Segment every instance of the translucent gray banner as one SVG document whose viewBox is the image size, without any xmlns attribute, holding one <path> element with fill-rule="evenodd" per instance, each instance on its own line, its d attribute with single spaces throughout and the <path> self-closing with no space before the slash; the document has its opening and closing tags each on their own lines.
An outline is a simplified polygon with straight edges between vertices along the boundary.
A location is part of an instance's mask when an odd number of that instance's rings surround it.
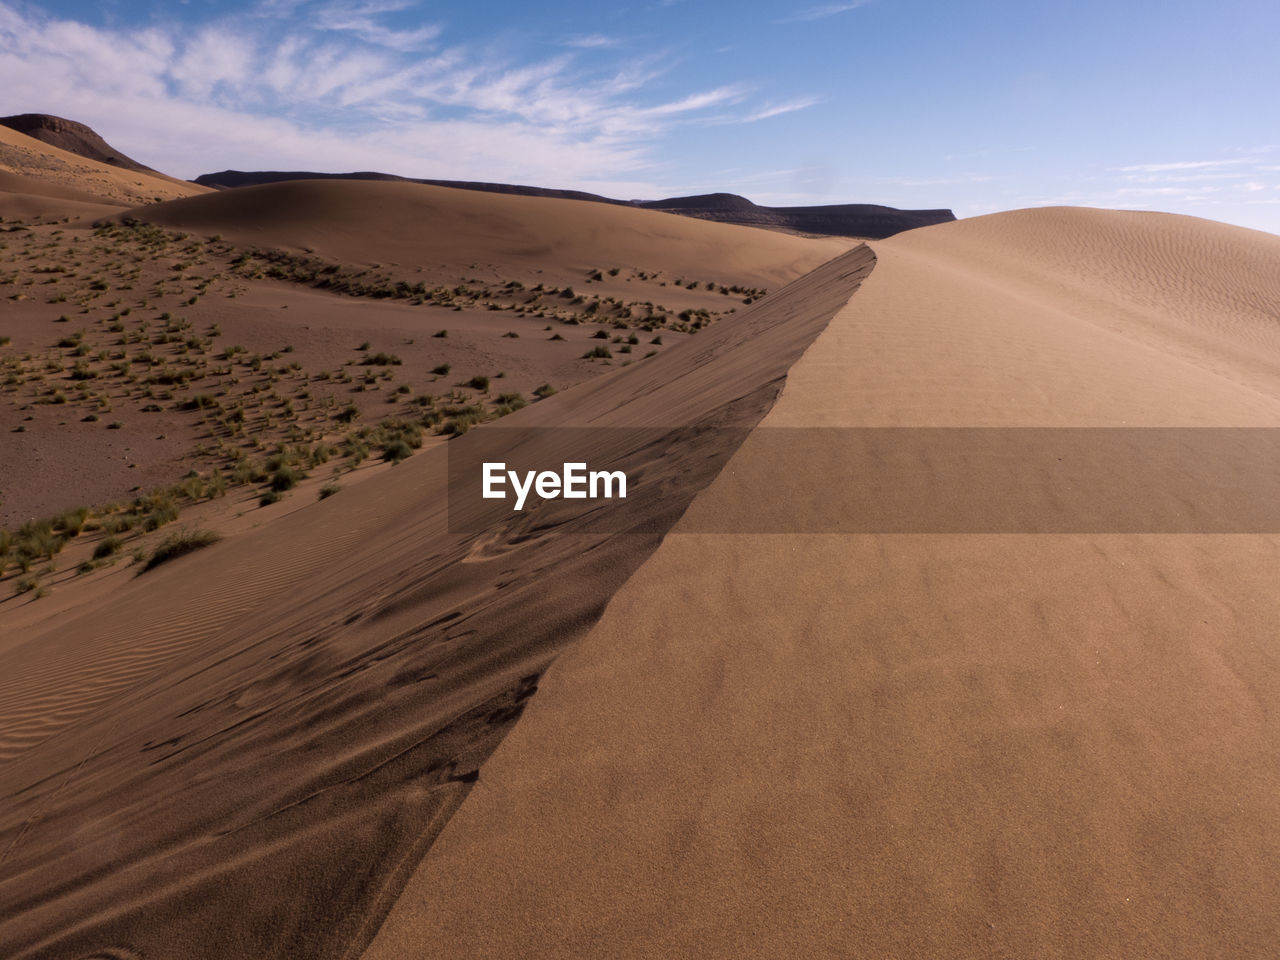
<svg viewBox="0 0 1280 960">
<path fill-rule="evenodd" d="M 1280 533 L 1280 428 L 757 428 L 482 429 L 449 444 L 449 518 L 454 532 L 481 532 L 497 524 L 517 522 L 530 529 L 588 533 L 656 532 L 682 517 L 681 531 L 709 533 Z M 619 496 L 618 475 L 625 475 L 625 498 Z M 693 501 L 714 480 L 715 486 Z"/>
</svg>

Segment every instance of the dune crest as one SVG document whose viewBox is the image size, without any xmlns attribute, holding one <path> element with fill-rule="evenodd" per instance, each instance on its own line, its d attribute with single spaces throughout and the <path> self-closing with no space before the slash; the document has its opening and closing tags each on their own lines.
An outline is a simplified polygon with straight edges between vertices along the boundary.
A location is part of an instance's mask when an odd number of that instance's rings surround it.
<svg viewBox="0 0 1280 960">
<path fill-rule="evenodd" d="M 854 956 L 1015 957 L 1269 957 L 1280 934 L 1280 843 L 1273 828 L 1280 787 L 1271 770 L 1280 732 L 1280 671 L 1273 654 L 1280 539 L 1273 535 L 725 535 L 684 532 L 695 515 L 732 517 L 765 492 L 738 478 L 801 471 L 803 496 L 838 499 L 839 485 L 794 463 L 760 460 L 775 448 L 757 441 L 773 426 L 1280 426 L 1274 337 L 1276 238 L 1185 218 L 1097 211 L 1021 211 L 920 230 L 876 245 L 877 269 L 792 368 L 780 399 L 659 547 L 612 598 L 601 620 L 542 677 L 539 694 L 410 881 L 365 958 L 486 957 Z"/>
</svg>

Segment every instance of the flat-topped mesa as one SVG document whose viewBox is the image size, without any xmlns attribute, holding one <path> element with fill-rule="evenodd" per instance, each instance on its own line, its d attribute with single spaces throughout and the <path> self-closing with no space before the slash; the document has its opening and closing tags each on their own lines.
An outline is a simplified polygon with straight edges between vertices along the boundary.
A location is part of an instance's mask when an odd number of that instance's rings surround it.
<svg viewBox="0 0 1280 960">
<path fill-rule="evenodd" d="M 790 207 L 771 207 L 758 205 L 743 197 L 734 194 L 717 193 L 705 195 L 643 202 L 638 206 L 704 219 L 804 233 L 881 239 L 918 227 L 954 221 L 956 217 L 950 209 L 905 210 L 874 204 L 840 204 Z"/>
<path fill-rule="evenodd" d="M 122 169 L 162 176 L 159 172 L 132 159 L 108 143 L 90 127 L 80 123 L 51 115 L 30 113 L 4 117 L 0 117 L 0 124 L 42 142 L 82 157 Z"/>
</svg>

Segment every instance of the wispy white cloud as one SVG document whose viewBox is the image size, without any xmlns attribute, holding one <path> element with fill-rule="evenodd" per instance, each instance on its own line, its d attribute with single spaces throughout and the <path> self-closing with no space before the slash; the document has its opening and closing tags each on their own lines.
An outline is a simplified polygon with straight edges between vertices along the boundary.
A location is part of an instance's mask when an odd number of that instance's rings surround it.
<svg viewBox="0 0 1280 960">
<path fill-rule="evenodd" d="M 1272 151 L 1267 147 L 1223 150 L 1227 156 L 1212 159 L 1171 161 L 1135 164 L 1112 168 L 1113 178 L 1079 194 L 1083 205 L 1148 209 L 1155 208 L 1176 209 L 1180 206 L 1194 207 L 1198 213 L 1239 222 L 1249 222 L 1274 229 L 1274 225 L 1240 216 L 1242 210 L 1254 206 L 1280 189 L 1280 166 L 1263 162 Z"/>
<path fill-rule="evenodd" d="M 185 177 L 229 166 L 327 170 L 378 169 L 408 175 L 521 181 L 599 190 L 605 182 L 645 196 L 644 177 L 658 169 L 657 142 L 680 127 L 716 123 L 726 112 L 740 120 L 758 120 L 809 105 L 801 101 L 758 104 L 744 87 L 732 84 L 656 96 L 659 81 L 670 90 L 669 64 L 654 56 L 604 74 L 580 62 L 574 52 L 524 63 L 463 45 L 447 45 L 437 26 L 416 22 L 404 30 L 407 0 L 370 0 L 343 8 L 334 0 L 264 0 L 257 11 L 279 19 L 279 28 L 265 31 L 240 19 L 142 29 L 102 29 L 32 11 L 0 0 L 0 88 L 14 108 L 59 114 L 93 124 L 111 141 L 148 164 Z"/>
<path fill-rule="evenodd" d="M 324 30 L 348 33 L 369 44 L 407 52 L 421 49 L 439 36 L 442 30 L 438 25 L 428 24 L 406 29 L 395 29 L 380 23 L 378 18 L 387 14 L 403 12 L 415 6 L 412 0 L 370 0 L 352 5 L 336 0 L 319 8 L 315 14 L 317 26 Z"/>
<path fill-rule="evenodd" d="M 622 42 L 620 38 L 597 34 L 570 36 L 561 42 L 566 46 L 581 49 L 593 49 L 610 48 L 620 46 Z"/>
<path fill-rule="evenodd" d="M 1217 168 L 1236 165 L 1247 162 L 1244 158 L 1233 158 L 1199 161 L 1185 161 L 1139 164 L 1115 168 L 1118 172 L 1127 173 L 1156 173 L 1172 171 Z"/>
<path fill-rule="evenodd" d="M 820 103 L 821 99 L 817 97 L 805 97 L 779 103 L 768 104 L 756 110 L 737 118 L 736 122 L 750 123 L 806 109 Z"/>
<path fill-rule="evenodd" d="M 846 0 L 846 2 L 839 2 L 810 7 L 796 13 L 777 19 L 775 23 L 784 24 L 816 21 L 850 11 L 865 5 L 870 0 Z"/>
</svg>

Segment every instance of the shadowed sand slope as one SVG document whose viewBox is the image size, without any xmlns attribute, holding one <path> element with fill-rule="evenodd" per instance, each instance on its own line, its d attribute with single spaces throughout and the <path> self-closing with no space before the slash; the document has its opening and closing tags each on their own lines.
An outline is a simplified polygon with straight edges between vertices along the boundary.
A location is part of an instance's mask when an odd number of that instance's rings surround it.
<svg viewBox="0 0 1280 960">
<path fill-rule="evenodd" d="M 99 198 L 104 201 L 132 204 L 148 203 L 158 198 L 165 199 L 190 196 L 208 192 L 208 188 L 158 174 L 118 168 L 59 148 L 4 126 L 0 126 L 0 171 L 21 175 L 50 185 L 71 188 Z"/>
<path fill-rule="evenodd" d="M 841 495 L 841 482 L 775 457 L 772 427 L 983 426 L 1279 426 L 1280 238 L 1184 218 L 1067 209 L 1016 212 L 926 229 L 875 245 L 877 270 L 792 368 L 780 399 L 663 542 L 611 601 L 601 620 L 542 677 L 539 695 L 406 887 L 366 958 L 451 957 L 1271 957 L 1280 938 L 1280 838 L 1274 827 L 1280 803 L 1280 658 L 1275 654 L 1280 538 L 1266 535 L 1075 534 L 1051 535 L 743 535 L 690 532 L 733 528 L 775 477 L 816 510 Z"/>
<path fill-rule="evenodd" d="M 344 263 L 520 265 L 526 275 L 550 262 L 576 270 L 625 266 L 703 279 L 751 281 L 771 288 L 790 281 L 849 248 L 850 240 L 797 238 L 770 231 L 674 218 L 661 213 L 575 200 L 495 194 L 410 183 L 329 180 L 286 182 L 238 189 L 166 204 L 135 213 L 150 222 L 191 231 L 219 233 L 239 243 L 307 250 Z"/>
<path fill-rule="evenodd" d="M 92 194 L 54 182 L 0 170 L 0 215 L 9 220 L 45 217 L 101 217 L 116 213 L 123 204 L 110 202 Z"/>
<path fill-rule="evenodd" d="M 657 358 L 569 390 L 451 442 L 458 450 L 496 430 L 535 426 L 662 427 L 640 450 L 627 447 L 632 431 L 601 431 L 597 446 L 572 452 L 592 462 L 629 457 L 671 493 L 636 505 L 632 533 L 586 535 L 538 510 L 517 516 L 503 503 L 471 516 L 473 536 L 446 532 L 445 449 L 438 447 L 317 504 L 138 577 L 109 600 L 0 639 L 0 940 L 14 957 L 283 958 L 359 956 L 413 867 L 474 783 L 482 762 L 519 716 L 552 656 L 595 623 L 605 604 L 732 453 L 731 433 L 705 427 L 753 427 L 775 399 L 788 369 L 869 272 L 874 258 L 863 246 Z"/>
</svg>

